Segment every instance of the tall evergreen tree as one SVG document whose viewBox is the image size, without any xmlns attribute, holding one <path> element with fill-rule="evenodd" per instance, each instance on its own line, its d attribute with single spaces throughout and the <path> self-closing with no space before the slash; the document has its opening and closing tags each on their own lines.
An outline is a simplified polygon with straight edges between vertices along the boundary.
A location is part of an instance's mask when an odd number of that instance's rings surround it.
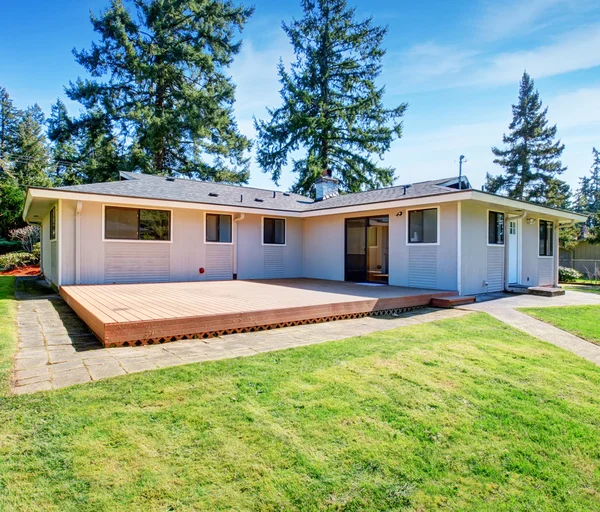
<svg viewBox="0 0 600 512">
<path fill-rule="evenodd" d="M 487 190 L 497 193 L 504 193 L 512 198 L 532 201 L 544 204 L 561 203 L 561 197 L 556 198 L 551 195 L 555 193 L 564 194 L 566 188 L 558 178 L 566 169 L 559 159 L 565 147 L 560 140 L 556 141 L 557 125 L 549 126 L 546 117 L 548 108 L 543 108 L 539 93 L 535 88 L 534 82 L 525 71 L 520 84 L 518 103 L 512 106 L 513 119 L 509 126 L 510 133 L 503 136 L 504 150 L 493 146 L 492 151 L 496 157 L 493 162 L 504 168 L 504 173 L 496 176 L 487 175 Z"/>
<path fill-rule="evenodd" d="M 11 155 L 15 148 L 16 128 L 20 113 L 14 106 L 13 102 L 7 91 L 4 87 L 0 87 L 0 176 L 8 171 L 9 162 L 7 161 L 9 155 Z"/>
<path fill-rule="evenodd" d="M 79 145 L 80 143 L 73 130 L 73 121 L 69 116 L 66 105 L 59 98 L 56 103 L 51 106 L 51 114 L 47 121 L 48 129 L 48 137 L 52 143 L 52 170 L 50 176 L 54 186 L 72 185 L 82 183 L 85 179 L 85 175 L 83 171 Z"/>
<path fill-rule="evenodd" d="M 589 176 L 580 177 L 580 187 L 577 194 L 576 208 L 579 212 L 589 214 L 586 225 L 589 229 L 589 234 L 588 241 L 595 243 L 600 243 L 600 152 L 596 148 L 592 148 L 593 160 Z"/>
<path fill-rule="evenodd" d="M 292 159 L 292 171 L 299 176 L 291 189 L 297 193 L 314 194 L 314 182 L 323 174 L 339 179 L 342 190 L 353 192 L 393 184 L 394 169 L 380 166 L 373 157 L 381 158 L 389 149 L 392 141 L 402 135 L 402 117 L 408 105 L 404 104 L 387 110 L 383 105 L 384 87 L 378 87 L 375 82 L 381 71 L 381 61 L 385 53 L 381 45 L 388 28 L 374 26 L 372 19 L 356 20 L 355 9 L 349 8 L 345 0 L 302 0 L 303 18 L 282 26 L 293 47 L 296 59 L 288 73 L 281 61 L 278 68 L 281 85 L 282 106 L 274 110 L 268 109 L 270 120 L 254 122 L 259 136 L 257 158 L 260 166 L 277 183 L 293 152 L 301 150 L 305 153 L 300 159 Z"/>
<path fill-rule="evenodd" d="M 50 162 L 48 142 L 44 128 L 45 118 L 41 109 L 37 104 L 25 110 L 16 127 L 15 134 L 15 148 L 10 157 L 12 161 L 11 173 L 21 188 L 25 189 L 30 186 L 47 186 L 51 184 L 47 174 Z"/>
<path fill-rule="evenodd" d="M 131 0 L 135 13 L 127 9 L 121 0 L 111 0 L 110 7 L 99 15 L 91 17 L 94 30 L 100 35 L 100 41 L 93 43 L 90 50 L 75 52 L 76 59 L 95 79 L 89 80 L 79 79 L 68 88 L 67 94 L 71 99 L 81 102 L 87 112 L 74 126 L 75 130 L 95 130 L 91 138 L 96 142 L 118 134 L 115 168 L 121 166 L 159 174 L 174 173 L 218 181 L 246 182 L 248 178 L 248 159 L 245 154 L 250 142 L 239 131 L 233 117 L 234 86 L 225 72 L 242 44 L 234 38 L 253 11 L 227 0 Z"/>
</svg>

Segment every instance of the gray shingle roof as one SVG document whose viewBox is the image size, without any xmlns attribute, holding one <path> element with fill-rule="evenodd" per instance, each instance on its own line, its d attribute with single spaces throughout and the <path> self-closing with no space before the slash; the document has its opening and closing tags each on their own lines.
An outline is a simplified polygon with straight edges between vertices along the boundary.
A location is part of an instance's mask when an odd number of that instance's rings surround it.
<svg viewBox="0 0 600 512">
<path fill-rule="evenodd" d="M 242 207 L 250 207 L 284 211 L 309 211 L 377 203 L 395 200 L 456 192 L 456 189 L 443 185 L 454 178 L 449 178 L 417 183 L 405 186 L 397 186 L 350 194 L 345 194 L 318 201 L 301 195 L 270 190 L 185 179 L 168 179 L 164 177 L 135 173 L 123 172 L 123 181 L 61 187 L 57 190 L 87 193 L 151 199 L 167 200 Z"/>
</svg>

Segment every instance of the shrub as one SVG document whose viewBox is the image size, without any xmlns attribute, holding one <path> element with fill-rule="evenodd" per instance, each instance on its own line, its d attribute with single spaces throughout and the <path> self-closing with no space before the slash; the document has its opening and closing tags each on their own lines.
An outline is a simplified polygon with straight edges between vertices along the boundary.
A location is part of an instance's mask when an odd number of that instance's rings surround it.
<svg viewBox="0 0 600 512">
<path fill-rule="evenodd" d="M 0 268 L 8 271 L 13 270 L 20 267 L 37 264 L 39 260 L 33 254 L 25 252 L 13 252 L 0 256 Z"/>
<path fill-rule="evenodd" d="M 3 239 L 0 239 L 0 255 L 3 255 L 12 252 L 18 251 L 21 247 L 21 243 L 17 241 L 11 241 Z"/>
<path fill-rule="evenodd" d="M 567 283 L 568 282 L 573 282 L 577 280 L 582 278 L 582 274 L 576 270 L 571 268 L 565 267 L 559 267 L 559 281 Z"/>
<path fill-rule="evenodd" d="M 32 255 L 39 264 L 41 253 L 41 244 L 42 243 L 38 242 L 34 244 L 33 249 L 31 253 Z"/>
<path fill-rule="evenodd" d="M 21 245 L 23 250 L 29 253 L 33 252 L 34 245 L 40 241 L 40 230 L 39 226 L 33 225 L 28 225 L 21 228 L 14 229 L 9 232 L 11 239 L 19 241 Z"/>
</svg>

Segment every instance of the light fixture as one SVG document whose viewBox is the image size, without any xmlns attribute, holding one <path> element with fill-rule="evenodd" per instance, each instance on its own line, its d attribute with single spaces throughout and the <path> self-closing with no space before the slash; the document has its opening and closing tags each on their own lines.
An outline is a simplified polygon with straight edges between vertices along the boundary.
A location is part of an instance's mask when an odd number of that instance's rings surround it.
<svg viewBox="0 0 600 512">
<path fill-rule="evenodd" d="M 532 218 L 528 218 L 527 220 L 527 224 L 530 225 L 534 224 L 536 221 L 536 219 Z"/>
</svg>

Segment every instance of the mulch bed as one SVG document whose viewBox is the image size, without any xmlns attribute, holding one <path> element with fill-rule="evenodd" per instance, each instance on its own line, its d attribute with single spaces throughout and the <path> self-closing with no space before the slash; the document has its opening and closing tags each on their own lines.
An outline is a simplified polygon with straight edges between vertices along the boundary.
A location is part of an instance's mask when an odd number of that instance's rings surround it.
<svg viewBox="0 0 600 512">
<path fill-rule="evenodd" d="M 41 271 L 39 266 L 33 265 L 29 265 L 31 266 L 26 266 L 7 271 L 0 271 L 0 275 L 21 276 L 35 276 L 39 275 Z"/>
</svg>

